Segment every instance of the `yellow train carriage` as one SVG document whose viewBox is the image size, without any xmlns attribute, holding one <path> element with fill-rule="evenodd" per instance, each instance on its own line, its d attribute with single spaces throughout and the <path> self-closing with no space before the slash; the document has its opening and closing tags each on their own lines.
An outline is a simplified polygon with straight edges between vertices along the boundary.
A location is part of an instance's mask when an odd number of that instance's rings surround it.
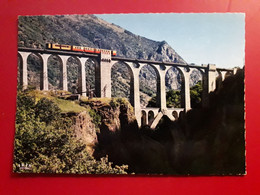
<svg viewBox="0 0 260 195">
<path fill-rule="evenodd" d="M 51 49 L 67 51 L 84 52 L 89 53 L 93 53 L 100 54 L 101 52 L 104 53 L 109 54 L 114 56 L 116 55 L 116 51 L 112 50 L 113 51 L 109 50 L 96 48 L 85 47 L 81 46 L 74 46 L 61 44 L 57 44 L 47 43 L 46 46 L 47 49 Z"/>
</svg>

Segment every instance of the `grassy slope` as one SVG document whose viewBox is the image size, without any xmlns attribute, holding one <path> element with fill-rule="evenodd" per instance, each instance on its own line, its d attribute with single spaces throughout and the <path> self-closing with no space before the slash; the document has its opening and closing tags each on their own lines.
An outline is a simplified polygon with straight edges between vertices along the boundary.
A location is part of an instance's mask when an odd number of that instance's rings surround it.
<svg viewBox="0 0 260 195">
<path fill-rule="evenodd" d="M 88 109 L 84 107 L 79 105 L 77 101 L 74 101 L 62 99 L 58 98 L 58 95 L 57 95 L 50 91 L 42 91 L 34 90 L 29 92 L 29 95 L 32 96 L 38 101 L 43 98 L 46 98 L 51 100 L 55 103 L 56 103 L 63 113 L 73 112 L 75 113 L 79 113 L 83 111 L 87 111 Z"/>
</svg>

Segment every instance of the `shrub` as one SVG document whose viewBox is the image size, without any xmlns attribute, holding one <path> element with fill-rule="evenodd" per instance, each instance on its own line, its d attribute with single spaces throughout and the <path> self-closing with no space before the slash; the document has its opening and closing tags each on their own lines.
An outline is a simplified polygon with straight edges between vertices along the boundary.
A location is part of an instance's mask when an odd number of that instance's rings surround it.
<svg viewBox="0 0 260 195">
<path fill-rule="evenodd" d="M 89 115 L 91 116 L 92 120 L 92 121 L 95 125 L 96 127 L 96 131 L 98 128 L 101 124 L 101 117 L 95 110 L 91 109 L 89 109 Z"/>
<path fill-rule="evenodd" d="M 118 107 L 120 104 L 115 98 L 112 98 L 110 102 L 109 101 L 110 106 L 114 109 Z"/>
<path fill-rule="evenodd" d="M 54 120 L 58 120 L 60 118 L 60 114 L 61 110 L 59 108 L 55 103 L 50 100 L 46 98 L 41 98 L 35 106 L 35 111 L 36 117 L 39 117 L 39 119 L 47 124 Z"/>
</svg>

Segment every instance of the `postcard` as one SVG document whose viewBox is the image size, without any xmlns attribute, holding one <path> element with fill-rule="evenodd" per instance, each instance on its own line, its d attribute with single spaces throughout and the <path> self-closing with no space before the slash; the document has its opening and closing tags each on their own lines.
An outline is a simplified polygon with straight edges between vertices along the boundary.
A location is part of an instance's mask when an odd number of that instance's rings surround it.
<svg viewBox="0 0 260 195">
<path fill-rule="evenodd" d="M 18 16 L 18 54 L 16 130 L 14 144 L 13 172 L 18 173 L 97 174 L 135 174 L 184 176 L 193 175 L 244 175 L 246 171 L 245 153 L 244 82 L 245 13 L 159 13 L 157 14 L 118 14 Z"/>
</svg>

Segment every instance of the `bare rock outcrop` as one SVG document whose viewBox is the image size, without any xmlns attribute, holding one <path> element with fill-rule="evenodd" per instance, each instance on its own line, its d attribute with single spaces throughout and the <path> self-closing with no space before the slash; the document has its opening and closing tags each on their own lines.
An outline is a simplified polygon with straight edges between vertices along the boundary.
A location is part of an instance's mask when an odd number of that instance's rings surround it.
<svg viewBox="0 0 260 195">
<path fill-rule="evenodd" d="M 80 139 L 86 144 L 86 148 L 90 154 L 93 154 L 94 150 L 94 146 L 96 145 L 97 141 L 97 136 L 95 124 L 92 121 L 92 119 L 88 113 L 88 112 L 85 111 L 80 113 L 75 117 L 75 123 L 72 128 L 74 129 L 76 137 L 79 139 Z"/>
</svg>

